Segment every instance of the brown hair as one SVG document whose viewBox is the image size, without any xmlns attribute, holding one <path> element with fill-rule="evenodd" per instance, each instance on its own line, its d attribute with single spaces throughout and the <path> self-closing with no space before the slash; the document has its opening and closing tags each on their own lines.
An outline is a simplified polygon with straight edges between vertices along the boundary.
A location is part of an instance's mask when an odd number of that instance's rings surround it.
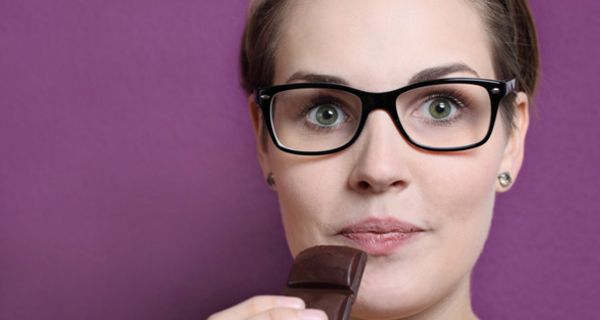
<svg viewBox="0 0 600 320">
<path fill-rule="evenodd" d="M 537 38 L 533 18 L 526 0 L 471 0 L 480 11 L 482 15 L 490 36 L 496 76 L 500 79 L 505 80 L 516 78 L 520 91 L 524 92 L 531 98 L 534 94 L 538 79 L 539 57 Z M 281 0 L 252 0 L 245 27 L 240 51 L 241 83 L 247 93 L 251 94 L 254 89 L 271 85 L 274 77 L 274 64 L 280 21 L 289 1 Z M 502 115 L 507 124 L 512 128 L 514 113 L 513 99 L 505 99 Z"/>
<path fill-rule="evenodd" d="M 496 77 L 503 80 L 516 78 L 519 91 L 525 92 L 531 99 L 535 92 L 537 85 L 540 59 L 539 55 L 537 38 L 534 21 L 528 5 L 527 0 L 480 0 L 472 1 L 482 14 L 490 36 Z M 515 109 L 513 103 L 514 99 L 505 99 L 501 114 L 509 129 L 515 127 L 513 122 Z"/>
</svg>

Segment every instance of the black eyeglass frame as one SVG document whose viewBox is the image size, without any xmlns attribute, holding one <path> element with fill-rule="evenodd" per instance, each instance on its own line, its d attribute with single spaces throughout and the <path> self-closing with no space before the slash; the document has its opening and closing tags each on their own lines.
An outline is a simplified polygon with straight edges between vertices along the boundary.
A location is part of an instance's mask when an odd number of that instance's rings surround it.
<svg viewBox="0 0 600 320">
<path fill-rule="evenodd" d="M 256 89 L 254 93 L 257 103 L 262 111 L 266 125 L 272 140 L 279 149 L 286 152 L 299 155 L 323 155 L 338 152 L 352 145 L 360 135 L 370 113 L 375 110 L 382 109 L 390 115 L 396 127 L 407 141 L 418 148 L 430 151 L 442 152 L 463 151 L 481 146 L 489 140 L 493 129 L 500 103 L 508 94 L 517 90 L 516 78 L 504 81 L 474 78 L 445 78 L 411 84 L 392 91 L 377 93 L 364 91 L 344 85 L 329 83 L 297 83 L 278 85 Z M 412 140 L 403 128 L 396 109 L 396 99 L 403 93 L 417 88 L 441 84 L 466 84 L 477 85 L 485 88 L 490 97 L 491 115 L 487 133 L 481 141 L 466 146 L 446 148 L 438 148 L 422 145 Z M 273 97 L 279 92 L 296 89 L 312 89 L 334 89 L 353 94 L 360 98 L 362 108 L 358 126 L 353 136 L 348 142 L 337 148 L 319 151 L 301 151 L 288 148 L 280 143 L 277 138 L 272 125 L 271 112 Z"/>
</svg>

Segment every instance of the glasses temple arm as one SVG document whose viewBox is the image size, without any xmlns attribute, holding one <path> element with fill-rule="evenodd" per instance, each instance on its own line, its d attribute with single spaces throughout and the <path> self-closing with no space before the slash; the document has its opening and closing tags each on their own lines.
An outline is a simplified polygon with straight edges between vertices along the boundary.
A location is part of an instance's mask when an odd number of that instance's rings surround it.
<svg viewBox="0 0 600 320">
<path fill-rule="evenodd" d="M 506 92 L 509 93 L 514 91 L 518 91 L 518 85 L 516 79 L 513 79 L 506 82 Z"/>
</svg>

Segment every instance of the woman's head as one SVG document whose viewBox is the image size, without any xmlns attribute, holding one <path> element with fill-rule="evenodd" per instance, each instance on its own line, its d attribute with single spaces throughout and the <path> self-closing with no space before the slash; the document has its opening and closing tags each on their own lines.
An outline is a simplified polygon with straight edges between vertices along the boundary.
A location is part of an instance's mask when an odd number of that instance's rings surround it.
<svg viewBox="0 0 600 320">
<path fill-rule="evenodd" d="M 259 160 L 265 176 L 271 171 L 275 178 L 287 240 L 292 254 L 312 245 L 329 244 L 357 246 L 371 253 L 353 315 L 362 318 L 385 318 L 405 316 L 425 311 L 443 313 L 460 305 L 468 305 L 468 289 L 470 272 L 482 249 L 490 226 L 495 193 L 506 190 L 497 183 L 497 175 L 507 171 L 515 178 L 520 168 L 528 119 L 528 98 L 535 88 L 537 63 L 535 36 L 526 4 L 520 1 L 507 2 L 458 0 L 382 1 L 338 0 L 282 1 L 259 1 L 251 10 L 241 54 L 243 84 L 249 94 L 256 88 L 287 83 L 342 81 L 351 87 L 370 92 L 386 92 L 405 86 L 427 70 L 446 70 L 435 78 L 517 79 L 522 92 L 509 96 L 511 100 L 500 107 L 502 117 L 496 120 L 489 140 L 479 147 L 456 152 L 438 152 L 417 147 L 401 134 L 390 113 L 379 109 L 370 112 L 360 134 L 352 145 L 338 152 L 317 156 L 302 156 L 279 150 L 271 140 L 263 139 L 265 124 L 254 97 L 249 98 L 252 117 L 259 140 Z M 311 113 L 301 113 L 300 118 L 310 120 Z M 399 241 L 407 234 L 411 235 L 410 242 Z"/>
</svg>

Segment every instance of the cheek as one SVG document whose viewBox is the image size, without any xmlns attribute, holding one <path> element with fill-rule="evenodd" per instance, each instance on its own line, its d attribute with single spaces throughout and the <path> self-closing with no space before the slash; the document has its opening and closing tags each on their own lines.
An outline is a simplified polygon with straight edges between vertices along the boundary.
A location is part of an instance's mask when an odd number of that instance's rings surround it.
<svg viewBox="0 0 600 320">
<path fill-rule="evenodd" d="M 294 256 L 300 251 L 308 247 L 328 242 L 328 238 L 334 231 L 331 226 L 336 217 L 330 216 L 337 212 L 331 209 L 334 200 L 342 197 L 341 192 L 343 173 L 334 165 L 330 165 L 332 161 L 321 159 L 292 156 L 275 151 L 271 158 L 272 168 L 276 178 L 278 196 L 283 223 L 289 248 Z"/>
<path fill-rule="evenodd" d="M 426 204 L 435 220 L 445 223 L 460 224 L 474 221 L 489 220 L 491 217 L 496 188 L 497 176 L 507 140 L 504 126 L 501 120 L 497 119 L 491 137 L 483 146 L 463 152 L 430 155 L 424 154 L 416 159 L 417 163 L 411 168 L 412 180 L 422 197 L 422 201 Z"/>
<path fill-rule="evenodd" d="M 493 198 L 495 187 L 495 177 L 499 163 L 499 155 L 482 150 L 463 155 L 438 156 L 420 160 L 421 165 L 413 169 L 413 182 L 419 190 L 419 194 L 423 196 L 423 202 L 436 212 L 445 212 L 455 220 L 462 220 L 475 207 L 482 205 L 488 205 Z"/>
<path fill-rule="evenodd" d="M 423 165 L 413 170 L 415 186 L 419 189 L 418 194 L 422 197 L 420 201 L 428 223 L 433 229 L 433 241 L 429 243 L 432 255 L 428 262 L 432 264 L 430 268 L 435 269 L 435 264 L 445 265 L 449 266 L 447 272 L 455 273 L 456 278 L 474 265 L 482 250 L 488 235 L 492 220 L 495 195 L 496 177 L 503 148 L 491 140 L 489 144 L 477 149 L 461 154 L 446 155 L 420 160 Z"/>
<path fill-rule="evenodd" d="M 480 148 L 464 154 L 443 156 L 439 158 L 420 161 L 424 165 L 415 170 L 415 183 L 422 198 L 421 204 L 425 207 L 426 217 L 432 228 L 436 230 L 442 244 L 449 244 L 445 248 L 447 256 L 456 254 L 456 250 L 463 250 L 478 255 L 488 233 L 492 217 L 495 194 L 495 185 L 500 156 L 499 149 L 495 148 Z"/>
</svg>

